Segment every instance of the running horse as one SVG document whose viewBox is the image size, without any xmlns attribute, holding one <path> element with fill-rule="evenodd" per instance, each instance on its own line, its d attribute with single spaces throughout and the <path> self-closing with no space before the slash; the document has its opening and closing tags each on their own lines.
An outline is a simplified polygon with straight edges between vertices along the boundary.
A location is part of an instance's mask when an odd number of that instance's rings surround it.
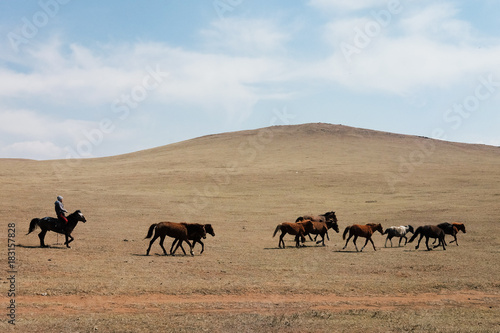
<svg viewBox="0 0 500 333">
<path fill-rule="evenodd" d="M 454 240 L 450 241 L 450 245 L 454 241 L 458 247 L 458 243 L 456 235 L 458 234 L 458 231 L 463 231 L 461 232 L 466 233 L 465 225 L 462 223 L 450 223 L 447 222 L 436 225 L 439 227 L 444 231 L 445 235 L 448 234 L 453 236 Z M 445 245 L 447 245 L 446 243 L 445 241 Z"/>
<path fill-rule="evenodd" d="M 429 246 L 428 241 L 429 243 L 429 238 L 437 238 L 440 242 L 433 248 L 435 248 L 442 244 L 443 250 L 446 250 L 445 246 L 444 237 L 444 233 L 443 229 L 439 228 L 438 226 L 432 225 L 425 225 L 417 228 L 413 236 L 409 241 L 410 243 L 414 241 L 419 234 L 420 236 L 417 246 L 414 248 L 418 250 L 421 241 L 424 236 L 426 239 L 426 246 L 428 251 L 433 250 Z"/>
<path fill-rule="evenodd" d="M 76 226 L 80 221 L 85 223 L 86 219 L 79 209 L 75 211 L 75 212 L 67 216 L 68 222 L 67 224 L 62 223 L 56 218 L 51 217 L 37 218 L 32 219 L 30 223 L 29 230 L 27 235 L 34 231 L 38 225 L 42 231 L 38 235 L 40 242 L 40 247 L 44 248 L 49 246 L 45 245 L 44 239 L 47 231 L 52 231 L 60 234 L 64 234 L 66 240 L 64 244 L 69 248 L 70 248 L 69 244 L 75 239 L 70 235 Z"/>
<path fill-rule="evenodd" d="M 405 241 L 405 245 L 404 243 L 405 247 L 408 241 L 408 240 L 406 236 L 408 232 L 414 233 L 414 228 L 410 225 L 406 225 L 408 226 L 392 226 L 386 229 L 383 234 L 387 234 L 387 236 L 384 247 L 387 247 L 387 240 L 389 240 L 391 244 L 391 248 L 393 246 L 392 242 L 392 238 L 395 237 L 399 237 L 399 245 L 397 246 L 401 246 L 401 242 L 404 237 Z"/>
<path fill-rule="evenodd" d="M 334 229 L 338 234 L 339 228 L 337 222 L 332 220 L 328 220 L 327 222 L 320 222 L 307 220 L 300 222 L 295 222 L 298 224 L 302 224 L 305 230 L 305 234 L 310 236 L 312 234 L 318 235 L 322 237 L 322 240 L 317 240 L 316 245 L 322 243 L 323 246 L 325 246 L 324 239 L 326 234 L 327 239 L 330 240 L 328 234 L 328 229 Z"/>
<path fill-rule="evenodd" d="M 359 252 L 358 248 L 356 244 L 357 237 L 363 237 L 367 239 L 364 245 L 361 249 L 362 252 L 369 240 L 371 242 L 374 249 L 376 252 L 376 249 L 372 239 L 371 238 L 374 232 L 378 231 L 383 235 L 383 229 L 381 224 L 370 223 L 365 225 L 354 225 L 346 227 L 343 234 L 343 240 L 349 232 L 349 237 L 348 237 L 344 247 L 342 248 L 345 249 L 350 239 L 354 236 L 353 242 L 355 246 L 357 251 Z"/>
<path fill-rule="evenodd" d="M 278 224 L 273 234 L 273 238 L 280 230 L 281 232 L 279 243 L 279 247 L 280 249 L 282 244 L 285 249 L 285 244 L 283 239 L 286 234 L 295 235 L 296 248 L 300 247 L 299 237 L 303 244 L 305 241 L 305 237 L 306 231 L 303 223 L 295 223 L 283 222 L 285 223 Z"/>
<path fill-rule="evenodd" d="M 333 222 L 336 226 L 338 221 L 334 211 L 330 211 L 323 214 L 317 215 L 306 215 L 298 217 L 295 222 L 300 222 L 304 221 L 309 220 L 313 222 Z M 309 238 L 312 242 L 312 238 L 310 234 L 309 233 Z M 314 240 L 316 241 L 318 235 L 317 234 Z M 326 233 L 328 240 L 329 238 L 328 233 Z M 336 231 L 339 232 L 338 229 L 338 225 Z M 319 243 L 318 241 L 317 244 Z"/>
</svg>

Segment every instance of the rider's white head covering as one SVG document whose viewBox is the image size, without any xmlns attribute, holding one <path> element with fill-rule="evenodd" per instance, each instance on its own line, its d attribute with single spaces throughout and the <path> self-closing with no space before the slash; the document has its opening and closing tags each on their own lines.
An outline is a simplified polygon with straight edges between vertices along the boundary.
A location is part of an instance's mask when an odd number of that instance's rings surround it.
<svg viewBox="0 0 500 333">
<path fill-rule="evenodd" d="M 58 197 L 57 195 L 57 200 L 59 200 L 59 201 L 63 199 L 63 197 L 59 195 Z"/>
</svg>

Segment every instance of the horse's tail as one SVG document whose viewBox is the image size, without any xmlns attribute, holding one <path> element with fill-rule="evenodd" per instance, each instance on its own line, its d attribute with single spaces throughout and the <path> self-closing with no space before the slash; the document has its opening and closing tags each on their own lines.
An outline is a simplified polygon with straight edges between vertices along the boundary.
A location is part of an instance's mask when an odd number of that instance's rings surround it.
<svg viewBox="0 0 500 333">
<path fill-rule="evenodd" d="M 420 234 L 421 230 L 422 227 L 418 227 L 415 231 L 413 235 L 408 242 L 410 242 L 410 243 L 414 241 L 416 237 Z"/>
<path fill-rule="evenodd" d="M 35 218 L 31 220 L 28 233 L 25 235 L 27 235 L 34 231 L 38 225 L 40 219 L 39 218 Z"/>
<path fill-rule="evenodd" d="M 343 240 L 345 240 L 345 238 L 351 227 L 349 226 L 347 226 L 344 231 L 343 234 Z"/>
<path fill-rule="evenodd" d="M 273 234 L 273 237 L 275 237 L 275 236 L 280 229 L 281 231 L 281 224 L 278 224 Z"/>
<path fill-rule="evenodd" d="M 149 229 L 148 232 L 147 237 L 146 235 L 145 239 L 151 238 L 153 235 L 153 231 L 157 225 L 156 223 L 154 224 L 152 224 Z"/>
</svg>

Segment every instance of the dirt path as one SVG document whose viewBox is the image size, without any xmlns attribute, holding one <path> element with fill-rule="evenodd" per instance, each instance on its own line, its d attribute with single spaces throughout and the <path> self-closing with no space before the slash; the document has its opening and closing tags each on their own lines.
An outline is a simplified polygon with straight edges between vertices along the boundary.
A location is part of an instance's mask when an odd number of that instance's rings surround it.
<svg viewBox="0 0 500 333">
<path fill-rule="evenodd" d="M 311 294 L 297 295 L 254 294 L 238 295 L 197 295 L 181 296 L 157 294 L 150 294 L 138 296 L 129 296 L 125 295 L 111 296 L 18 296 L 16 300 L 20 315 L 36 316 L 42 314 L 73 315 L 71 314 L 102 313 L 116 314 L 125 313 L 151 313 L 163 311 L 175 312 L 206 313 L 216 312 L 231 313 L 291 313 L 314 310 L 336 312 L 359 309 L 376 310 L 392 310 L 405 308 L 479 307 L 496 308 L 500 307 L 500 295 L 470 291 L 458 293 L 441 294 L 408 294 L 392 296 L 369 296 L 357 297 L 330 295 L 315 295 Z"/>
</svg>

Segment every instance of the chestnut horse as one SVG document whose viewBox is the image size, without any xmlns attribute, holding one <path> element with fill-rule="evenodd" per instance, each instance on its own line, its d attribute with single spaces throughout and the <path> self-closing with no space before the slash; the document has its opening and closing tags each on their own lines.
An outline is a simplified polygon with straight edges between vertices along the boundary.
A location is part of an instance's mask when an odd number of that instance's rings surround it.
<svg viewBox="0 0 500 333">
<path fill-rule="evenodd" d="M 307 220 L 300 222 L 295 222 L 298 224 L 303 224 L 305 229 L 305 234 L 310 236 L 312 234 L 316 234 L 316 238 L 319 234 L 322 238 L 322 240 L 316 242 L 316 244 L 322 243 L 323 246 L 325 246 L 324 241 L 326 236 L 329 241 L 328 229 L 334 229 L 338 234 L 339 228 L 337 222 L 332 220 L 328 220 L 327 222 L 320 222 Z"/>
<path fill-rule="evenodd" d="M 303 244 L 305 241 L 305 233 L 306 233 L 304 224 L 302 223 L 293 223 L 285 222 L 278 225 L 277 226 L 273 234 L 274 238 L 278 231 L 281 231 L 281 233 L 279 241 L 279 247 L 280 249 L 282 244 L 284 249 L 285 248 L 285 244 L 283 238 L 287 233 L 293 235 L 295 235 L 296 247 L 300 247 L 299 239 L 299 235 L 302 242 Z"/>
<path fill-rule="evenodd" d="M 448 234 L 453 236 L 455 240 L 450 241 L 450 243 L 455 242 L 458 247 L 458 243 L 456 235 L 457 235 L 458 231 L 463 231 L 461 232 L 466 233 L 465 225 L 462 223 L 450 223 L 446 222 L 444 223 L 438 224 L 438 228 L 439 227 L 444 230 L 445 235 Z M 446 243 L 445 241 L 445 245 L 447 245 Z"/>
<path fill-rule="evenodd" d="M 150 242 L 146 255 L 149 255 L 150 250 L 152 245 L 157 238 L 160 237 L 160 245 L 163 250 L 164 254 L 167 255 L 166 249 L 164 248 L 163 244 L 166 236 L 173 237 L 171 238 L 179 239 L 177 246 L 174 251 L 175 252 L 180 245 L 182 240 L 183 241 L 187 242 L 190 247 L 190 254 L 194 255 L 193 251 L 193 247 L 188 239 L 188 230 L 186 226 L 181 223 L 169 222 L 159 222 L 151 225 L 148 231 L 148 233 L 145 239 L 151 238 L 154 230 L 154 236 Z"/>
<path fill-rule="evenodd" d="M 426 226 L 421 226 L 416 229 L 414 234 L 409 241 L 410 243 L 414 241 L 417 236 L 420 235 L 417 246 L 416 245 L 415 249 L 419 249 L 420 242 L 425 235 L 426 239 L 426 246 L 428 251 L 432 250 L 431 249 L 428 244 L 429 238 L 437 238 L 439 241 L 438 245 L 435 246 L 435 248 L 442 244 L 443 250 L 446 250 L 445 246 L 444 237 L 444 231 L 437 226 L 433 225 L 424 225 Z"/>
<path fill-rule="evenodd" d="M 343 249 L 345 249 L 350 239 L 354 236 L 353 242 L 355 246 L 357 251 L 359 251 L 356 244 L 357 237 L 363 237 L 367 239 L 364 245 L 361 249 L 362 252 L 369 240 L 371 242 L 374 249 L 376 251 L 374 243 L 371 237 L 375 231 L 379 231 L 383 235 L 383 229 L 381 224 L 370 223 L 365 225 L 354 225 L 346 227 L 343 234 L 343 238 L 344 240 L 346 235 L 349 231 L 349 236 L 347 240 Z"/>
<path fill-rule="evenodd" d="M 299 222 L 309 220 L 313 222 L 326 222 L 330 221 L 335 222 L 336 225 L 338 221 L 336 215 L 334 211 L 330 211 L 332 212 L 326 212 L 326 213 L 315 216 L 316 215 L 307 215 L 301 216 L 296 219 L 296 222 Z M 312 239 L 310 235 L 308 235 L 310 240 L 312 241 Z M 328 233 L 326 233 L 328 239 L 329 241 Z M 317 235 L 316 235 L 315 240 L 316 242 L 317 236 Z M 338 230 L 336 231 L 339 232 Z M 324 245 L 324 240 L 323 243 Z M 318 241 L 317 244 L 319 243 Z M 337 228 L 338 229 L 338 225 Z"/>
<path fill-rule="evenodd" d="M 188 232 L 188 239 L 193 241 L 193 249 L 196 243 L 200 243 L 202 247 L 200 254 L 204 253 L 204 244 L 201 240 L 202 238 L 205 239 L 207 233 L 215 237 L 215 233 L 211 224 L 201 224 L 181 223 L 187 226 Z M 171 246 L 170 253 L 175 253 L 175 251 L 172 251 L 175 245 L 180 239 L 175 239 Z M 180 247 L 184 254 L 186 253 L 181 243 Z M 198 227 L 202 225 L 203 231 Z"/>
</svg>

